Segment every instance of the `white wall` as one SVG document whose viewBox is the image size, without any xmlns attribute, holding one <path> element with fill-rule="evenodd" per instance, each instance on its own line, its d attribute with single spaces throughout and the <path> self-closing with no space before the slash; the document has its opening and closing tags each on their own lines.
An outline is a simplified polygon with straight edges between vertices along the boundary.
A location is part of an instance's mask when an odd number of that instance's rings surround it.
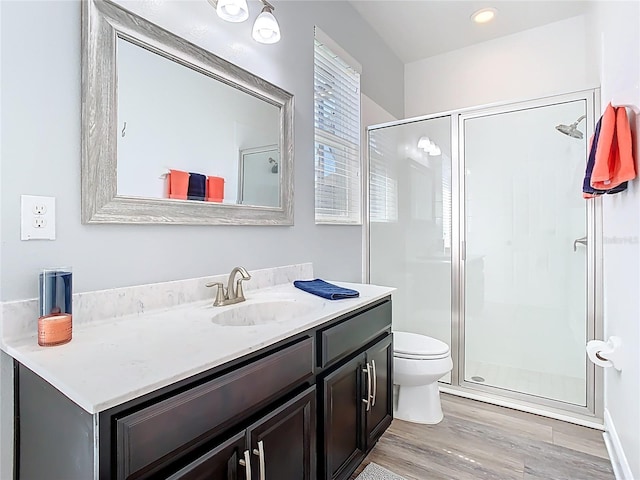
<svg viewBox="0 0 640 480">
<path fill-rule="evenodd" d="M 636 177 L 625 193 L 604 198 L 604 303 L 605 339 L 611 336 L 619 336 L 623 343 L 623 368 L 620 373 L 610 368 L 605 370 L 605 420 L 614 448 L 614 461 L 619 469 L 617 478 L 640 479 L 640 294 L 640 184 Z M 600 74 L 602 109 L 609 103 L 633 106 L 635 111 L 631 116 L 635 142 L 634 147 L 637 168 L 640 145 L 639 135 L 640 129 L 640 2 L 597 2 L 590 13 L 590 36 L 594 61 L 600 62 Z"/>
<path fill-rule="evenodd" d="M 405 65 L 405 116 L 409 117 L 466 107 L 482 105 L 498 102 L 522 100 L 575 91 L 597 86 L 598 78 L 592 55 L 585 47 L 586 23 L 584 15 L 572 18 L 411 63 Z"/>
<path fill-rule="evenodd" d="M 309 261 L 313 261 L 318 276 L 356 281 L 361 279 L 361 226 L 316 226 L 314 220 L 313 99 L 313 28 L 315 23 L 363 65 L 362 90 L 388 111 L 403 115 L 403 69 L 400 61 L 347 2 L 281 1 L 275 11 L 283 33 L 281 42 L 275 45 L 261 45 L 251 40 L 250 23 L 236 24 L 221 21 L 206 2 L 178 1 L 180 8 L 207 8 L 199 24 L 164 24 L 196 43 L 208 40 L 214 52 L 294 94 L 295 98 L 295 206 L 294 227 L 80 225 L 80 1 L 2 1 L 2 161 L 2 264 L 0 268 L 1 301 L 37 297 L 36 272 L 45 265 L 73 265 L 76 292 L 223 273 L 240 264 L 252 269 Z M 57 240 L 21 242 L 19 228 L 20 194 L 55 195 L 57 202 Z M 148 2 L 150 16 L 162 13 L 167 3 Z M 259 9 L 257 1 L 249 3 L 254 16 Z"/>
</svg>

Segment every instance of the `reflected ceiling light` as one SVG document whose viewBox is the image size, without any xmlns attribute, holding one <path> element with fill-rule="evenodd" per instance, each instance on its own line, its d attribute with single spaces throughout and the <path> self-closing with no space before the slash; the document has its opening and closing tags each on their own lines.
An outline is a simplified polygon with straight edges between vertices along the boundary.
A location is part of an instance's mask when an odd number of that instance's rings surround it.
<svg viewBox="0 0 640 480">
<path fill-rule="evenodd" d="M 264 6 L 261 12 L 256 19 L 253 27 L 252 34 L 253 39 L 260 43 L 269 44 L 277 43 L 281 37 L 280 29 L 277 21 L 273 14 L 274 7 L 265 0 L 261 0 Z"/>
<path fill-rule="evenodd" d="M 441 155 L 441 150 L 439 146 L 438 146 L 426 136 L 422 136 L 418 141 L 417 147 L 421 149 L 426 153 L 431 156 L 436 156 Z"/>
<path fill-rule="evenodd" d="M 429 137 L 423 136 L 418 140 L 417 147 L 424 150 L 425 150 L 429 147 L 430 143 Z"/>
<path fill-rule="evenodd" d="M 243 22 L 248 18 L 249 14 L 246 0 L 217 0 L 216 12 L 220 18 L 230 22 Z"/>
<path fill-rule="evenodd" d="M 498 11 L 494 8 L 484 8 L 479 10 L 472 14 L 471 19 L 476 23 L 481 24 L 486 23 L 490 21 L 494 18 Z"/>
<path fill-rule="evenodd" d="M 430 150 L 427 150 L 427 153 L 431 156 L 437 156 L 441 155 L 441 151 L 440 147 L 434 144 L 433 145 Z"/>
</svg>

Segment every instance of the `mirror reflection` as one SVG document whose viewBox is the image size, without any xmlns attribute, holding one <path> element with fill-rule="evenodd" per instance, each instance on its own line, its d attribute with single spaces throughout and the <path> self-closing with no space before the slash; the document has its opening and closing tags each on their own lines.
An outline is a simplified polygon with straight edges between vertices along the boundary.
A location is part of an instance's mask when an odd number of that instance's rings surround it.
<svg viewBox="0 0 640 480">
<path fill-rule="evenodd" d="M 117 150 L 117 194 L 122 196 L 196 201 L 275 207 L 280 205 L 281 171 L 279 167 L 280 107 L 272 104 L 119 37 L 117 41 L 118 113 Z"/>
</svg>

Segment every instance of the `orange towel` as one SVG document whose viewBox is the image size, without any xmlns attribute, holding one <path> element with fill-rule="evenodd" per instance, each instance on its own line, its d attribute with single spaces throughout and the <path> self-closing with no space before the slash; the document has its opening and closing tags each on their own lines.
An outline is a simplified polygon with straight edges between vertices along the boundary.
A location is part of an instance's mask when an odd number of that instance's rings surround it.
<svg viewBox="0 0 640 480">
<path fill-rule="evenodd" d="M 224 178 L 220 177 L 213 176 L 209 176 L 207 179 L 207 195 L 206 200 L 212 202 L 222 202 L 224 197 Z"/>
<path fill-rule="evenodd" d="M 176 170 L 171 170 L 168 176 L 169 192 L 169 198 L 174 199 L 179 199 L 186 200 L 188 191 L 189 179 L 189 173 L 184 171 Z"/>
<path fill-rule="evenodd" d="M 591 186 L 596 189 L 609 190 L 629 180 L 635 178 L 636 174 L 632 151 L 632 146 L 630 126 L 625 107 L 614 108 L 610 103 L 606 108 L 602 118 L 602 122 L 593 171 L 591 178 Z"/>
</svg>

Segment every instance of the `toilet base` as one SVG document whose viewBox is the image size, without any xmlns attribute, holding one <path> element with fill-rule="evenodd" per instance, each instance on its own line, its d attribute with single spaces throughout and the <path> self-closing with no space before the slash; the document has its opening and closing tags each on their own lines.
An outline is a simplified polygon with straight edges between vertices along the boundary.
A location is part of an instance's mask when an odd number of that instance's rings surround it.
<svg viewBox="0 0 640 480">
<path fill-rule="evenodd" d="M 436 424 L 442 421 L 444 416 L 442 411 L 439 392 L 438 383 L 435 382 L 431 384 L 419 386 L 406 386 L 400 385 L 398 391 L 397 407 L 394 407 L 394 418 L 410 422 L 424 424 Z"/>
</svg>

